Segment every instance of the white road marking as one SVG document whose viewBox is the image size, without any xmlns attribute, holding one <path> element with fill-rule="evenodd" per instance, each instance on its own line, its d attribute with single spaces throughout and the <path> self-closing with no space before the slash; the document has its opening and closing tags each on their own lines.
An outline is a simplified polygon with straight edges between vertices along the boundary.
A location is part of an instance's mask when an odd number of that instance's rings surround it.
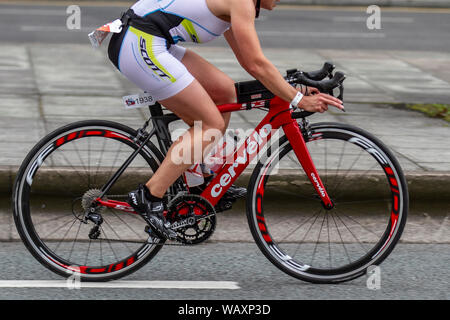
<svg viewBox="0 0 450 320">
<path fill-rule="evenodd" d="M 68 15 L 65 10 L 65 8 L 57 10 L 47 9 L 33 9 L 23 8 L 19 9 L 9 8 L 2 8 L 0 11 L 0 15 L 16 15 L 25 16 L 29 15 L 46 16 L 66 16 Z"/>
<path fill-rule="evenodd" d="M 376 32 L 356 33 L 358 32 L 323 32 L 291 31 L 257 31 L 260 36 L 293 37 L 326 38 L 367 38 L 371 39 L 376 38 L 385 38 L 386 36 L 384 33 Z M 21 27 L 21 31 L 32 32 L 89 32 L 94 30 L 98 27 L 83 27 L 78 30 L 70 30 L 65 26 L 35 26 L 25 25 Z"/>
<path fill-rule="evenodd" d="M 387 17 L 382 15 L 380 19 L 381 19 L 381 23 L 414 23 L 414 18 L 410 17 Z M 336 22 L 366 22 L 369 16 L 364 17 L 346 16 L 336 16 L 338 17 L 333 17 L 333 21 Z"/>
<path fill-rule="evenodd" d="M 386 36 L 384 33 L 376 32 L 359 33 L 355 32 L 310 32 L 304 31 L 300 32 L 294 31 L 258 31 L 258 35 L 265 36 L 290 37 L 300 37 L 323 38 L 385 38 Z"/>
<path fill-rule="evenodd" d="M 94 27 L 83 27 L 80 29 L 69 30 L 66 26 L 36 26 L 24 25 L 20 27 L 21 31 L 32 32 L 89 32 L 94 30 L 100 26 Z"/>
<path fill-rule="evenodd" d="M 227 281 L 123 281 L 117 280 L 119 281 L 105 282 L 82 282 L 79 284 L 81 289 L 86 288 L 110 288 L 133 289 L 202 289 L 225 290 L 235 290 L 240 288 L 237 282 Z M 73 288 L 74 285 L 72 281 L 60 280 L 0 280 L 0 288 Z"/>
</svg>

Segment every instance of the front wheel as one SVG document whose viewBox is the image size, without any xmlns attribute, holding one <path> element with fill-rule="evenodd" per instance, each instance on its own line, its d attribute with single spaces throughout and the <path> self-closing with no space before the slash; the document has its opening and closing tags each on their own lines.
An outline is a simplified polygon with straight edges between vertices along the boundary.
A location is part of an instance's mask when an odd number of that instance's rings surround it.
<svg viewBox="0 0 450 320">
<path fill-rule="evenodd" d="M 257 163 L 251 178 L 248 189 L 247 214 L 249 225 L 253 236 L 260 249 L 271 262 L 283 271 L 299 279 L 315 283 L 336 283 L 350 280 L 365 274 L 369 266 L 378 265 L 388 256 L 400 238 L 406 221 L 408 209 L 408 193 L 405 178 L 398 162 L 385 145 L 371 134 L 353 126 L 330 123 L 321 123 L 310 126 L 310 137 L 307 142 L 308 150 L 327 191 L 335 206 L 330 210 L 325 209 L 298 161 L 287 138 L 283 136 L 277 146 L 269 148 L 266 156 Z"/>
</svg>

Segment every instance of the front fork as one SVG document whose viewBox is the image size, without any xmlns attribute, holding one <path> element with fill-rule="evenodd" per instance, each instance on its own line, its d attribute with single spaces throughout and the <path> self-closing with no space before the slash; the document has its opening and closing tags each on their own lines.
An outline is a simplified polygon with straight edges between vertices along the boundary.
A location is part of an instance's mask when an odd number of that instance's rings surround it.
<svg viewBox="0 0 450 320">
<path fill-rule="evenodd" d="M 303 169 L 316 191 L 323 204 L 324 208 L 328 210 L 334 208 L 334 204 L 329 196 L 321 179 L 314 164 L 306 145 L 305 139 L 297 122 L 296 119 L 292 119 L 291 121 L 283 125 L 282 127 Z"/>
</svg>

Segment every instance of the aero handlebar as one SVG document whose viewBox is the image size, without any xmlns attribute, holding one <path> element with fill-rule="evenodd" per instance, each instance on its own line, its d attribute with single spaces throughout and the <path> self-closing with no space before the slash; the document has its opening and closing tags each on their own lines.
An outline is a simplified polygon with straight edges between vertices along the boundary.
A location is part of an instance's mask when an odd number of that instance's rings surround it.
<svg viewBox="0 0 450 320">
<path fill-rule="evenodd" d="M 338 89 L 339 91 L 337 98 L 343 101 L 344 88 L 343 83 L 346 77 L 345 74 L 339 71 L 333 75 L 332 73 L 335 68 L 333 64 L 326 62 L 320 70 L 309 72 L 304 72 L 293 69 L 287 70 L 287 76 L 284 78 L 291 84 L 298 84 L 316 88 L 321 92 L 334 96 L 333 89 Z M 302 111 L 293 113 L 293 117 L 295 118 L 307 116 L 313 114 L 313 112 Z"/>
</svg>

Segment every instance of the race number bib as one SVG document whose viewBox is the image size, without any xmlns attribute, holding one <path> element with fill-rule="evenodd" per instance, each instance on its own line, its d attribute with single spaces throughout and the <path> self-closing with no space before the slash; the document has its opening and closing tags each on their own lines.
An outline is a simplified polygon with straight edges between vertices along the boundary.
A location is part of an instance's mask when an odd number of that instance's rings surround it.
<svg viewBox="0 0 450 320">
<path fill-rule="evenodd" d="M 132 109 L 136 108 L 147 107 L 155 104 L 156 100 L 148 93 L 144 92 L 144 93 L 135 94 L 135 95 L 124 96 L 123 99 L 124 105 L 126 109 Z"/>
</svg>

